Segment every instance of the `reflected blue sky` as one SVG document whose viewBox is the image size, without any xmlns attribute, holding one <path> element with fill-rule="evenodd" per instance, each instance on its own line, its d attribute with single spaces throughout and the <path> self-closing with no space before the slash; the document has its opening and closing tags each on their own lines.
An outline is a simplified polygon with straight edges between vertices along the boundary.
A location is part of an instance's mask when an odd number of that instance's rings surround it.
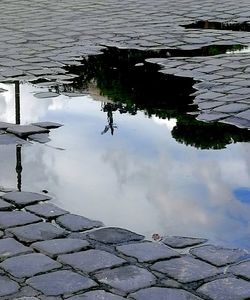
<svg viewBox="0 0 250 300">
<path fill-rule="evenodd" d="M 163 235 L 187 235 L 206 237 L 218 243 L 250 248 L 250 212 L 249 208 L 250 178 L 250 143 L 233 144 L 222 150 L 198 150 L 193 147 L 177 143 L 171 136 L 171 131 L 175 124 L 175 120 L 161 120 L 155 117 L 148 118 L 141 112 L 134 116 L 114 112 L 113 118 L 118 128 L 112 137 L 109 132 L 103 135 L 101 133 L 107 123 L 107 115 L 102 110 L 101 101 L 95 101 L 89 96 L 71 98 L 64 96 L 48 99 L 36 99 L 34 93 L 45 90 L 27 84 L 21 86 L 21 124 L 42 121 L 52 121 L 65 124 L 60 128 L 50 132 L 51 143 L 45 144 L 34 143 L 22 147 L 22 190 L 42 192 L 45 188 L 54 198 L 54 203 L 75 213 L 103 221 L 107 225 L 121 226 L 143 234 L 150 238 L 154 232 Z M 15 170 L 16 164 L 16 145 L 0 145 L 0 186 L 16 188 L 17 183 Z M 14 86 L 1 84 L 0 87 L 9 91 L 0 94 L 0 121 L 14 122 Z"/>
</svg>

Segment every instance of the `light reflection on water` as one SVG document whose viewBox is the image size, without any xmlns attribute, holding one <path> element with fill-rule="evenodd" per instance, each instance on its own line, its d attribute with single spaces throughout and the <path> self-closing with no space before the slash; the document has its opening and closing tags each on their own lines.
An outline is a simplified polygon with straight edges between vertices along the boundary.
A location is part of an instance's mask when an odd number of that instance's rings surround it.
<svg viewBox="0 0 250 300">
<path fill-rule="evenodd" d="M 242 195 L 247 199 L 246 192 L 250 184 L 250 143 L 233 144 L 222 150 L 201 150 L 177 143 L 171 136 L 171 131 L 175 124 L 175 119 L 161 120 L 156 117 L 146 118 L 142 112 L 134 116 L 113 112 L 113 119 L 117 126 L 112 137 L 109 131 L 105 134 L 101 135 L 107 123 L 107 115 L 101 109 L 101 102 L 93 101 L 90 96 L 70 98 L 64 96 L 48 99 L 37 99 L 33 97 L 34 93 L 42 90 L 29 85 L 21 85 L 21 124 L 42 121 L 52 121 L 64 124 L 61 128 L 51 131 L 50 135 L 51 141 L 47 145 L 36 143 L 22 148 L 22 190 L 35 191 L 40 192 L 45 189 L 55 197 L 55 203 L 72 212 L 103 221 L 107 225 L 113 225 L 127 228 L 143 234 L 149 237 L 154 233 L 160 234 L 209 237 L 214 242 L 250 248 L 250 217 L 249 202 L 242 199 Z M 13 188 L 17 187 L 16 162 L 16 145 L 0 146 L 0 185 Z M 14 122 L 14 87 L 10 85 L 0 85 L 9 91 L 0 94 L 0 121 Z"/>
</svg>

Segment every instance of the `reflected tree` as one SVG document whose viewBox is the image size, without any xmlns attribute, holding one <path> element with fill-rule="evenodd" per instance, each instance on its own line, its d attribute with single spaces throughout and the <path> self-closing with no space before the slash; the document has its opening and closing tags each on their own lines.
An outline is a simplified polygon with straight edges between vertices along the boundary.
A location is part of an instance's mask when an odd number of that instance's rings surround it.
<svg viewBox="0 0 250 300">
<path fill-rule="evenodd" d="M 223 148 L 228 144 L 237 142 L 250 141 L 250 131 L 241 129 L 234 126 L 218 123 L 206 123 L 195 120 L 195 114 L 190 115 L 187 113 L 197 112 L 198 108 L 193 102 L 194 97 L 190 96 L 194 91 L 193 86 L 195 82 L 193 79 L 163 74 L 159 72 L 160 67 L 156 65 L 147 63 L 145 59 L 151 57 L 166 57 L 170 55 L 180 56 L 188 53 L 179 52 L 171 53 L 156 51 L 125 50 L 125 49 L 110 48 L 104 51 L 102 55 L 91 56 L 83 60 L 81 66 L 75 66 L 66 68 L 69 72 L 77 75 L 73 83 L 70 88 L 77 91 L 82 91 L 88 88 L 88 84 L 94 81 L 99 90 L 101 95 L 105 96 L 114 103 L 112 104 L 104 104 L 105 109 L 102 110 L 107 113 L 108 123 L 102 133 L 109 131 L 114 132 L 113 121 L 113 111 L 117 110 L 121 113 L 128 113 L 133 115 L 142 110 L 149 117 L 156 116 L 162 119 L 177 118 L 177 125 L 172 129 L 172 135 L 178 142 L 193 146 L 202 149 L 218 149 Z M 201 53 L 206 51 L 205 55 L 212 51 L 217 54 L 223 48 L 226 52 L 226 46 L 220 47 L 214 46 L 210 49 L 198 49 Z"/>
</svg>

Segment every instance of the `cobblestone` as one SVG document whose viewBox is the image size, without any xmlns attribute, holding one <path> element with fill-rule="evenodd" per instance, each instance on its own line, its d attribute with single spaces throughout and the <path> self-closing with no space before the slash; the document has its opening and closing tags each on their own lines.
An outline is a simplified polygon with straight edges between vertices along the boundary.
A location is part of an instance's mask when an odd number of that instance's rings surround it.
<svg viewBox="0 0 250 300">
<path fill-rule="evenodd" d="M 223 54 L 201 56 L 190 54 L 192 50 L 207 52 L 208 46 L 221 45 L 250 45 L 250 32 L 199 28 L 194 29 L 182 27 L 200 20 L 212 22 L 240 23 L 249 21 L 250 13 L 249 0 L 223 0 L 218 2 L 206 0 L 201 3 L 200 0 L 160 0 L 156 3 L 148 0 L 126 1 L 107 0 L 92 3 L 86 0 L 43 0 L 37 1 L 19 0 L 1 0 L 0 7 L 2 13 L 0 23 L 0 81 L 45 79 L 60 83 L 72 81 L 73 76 L 64 69 L 64 65 L 79 65 L 83 56 L 98 54 L 106 47 L 111 46 L 126 49 L 155 50 L 178 50 L 186 56 L 147 59 L 148 63 L 159 64 L 161 73 L 194 78 L 196 82 L 194 87 L 197 91 L 194 96 L 194 101 L 198 106 L 197 119 L 208 122 L 218 121 L 250 129 L 250 105 L 249 100 L 250 80 L 249 69 L 250 55 L 249 48 L 241 51 L 229 50 Z M 94 229 L 104 225 L 100 222 L 71 214 L 46 202 L 51 197 L 35 193 L 10 191 L 0 197 L 0 223 L 3 231 L 0 231 L 0 299 L 44 300 L 81 299 L 211 299 L 245 299 L 250 297 L 249 268 L 249 260 L 243 260 L 245 252 L 237 249 L 224 249 L 210 245 L 199 246 L 183 254 L 181 249 L 205 243 L 206 239 L 199 239 L 180 237 L 166 237 L 158 243 L 145 241 L 143 236 L 121 228 L 109 227 Z M 23 137 L 39 132 L 46 132 L 55 126 L 48 123 L 19 126 L 9 123 L 0 122 L 0 144 L 27 143 L 13 134 L 1 134 L 7 130 Z M 59 95 L 43 93 L 35 94 L 40 99 Z M 41 140 L 49 140 L 47 136 L 33 137 Z M 30 277 L 25 283 L 13 276 L 23 279 Z M 44 218 L 47 222 L 42 222 L 38 216 Z M 71 239 L 67 235 L 81 238 Z M 53 270 L 62 266 L 62 270 Z M 57 219 L 54 225 L 52 219 Z"/>
</svg>

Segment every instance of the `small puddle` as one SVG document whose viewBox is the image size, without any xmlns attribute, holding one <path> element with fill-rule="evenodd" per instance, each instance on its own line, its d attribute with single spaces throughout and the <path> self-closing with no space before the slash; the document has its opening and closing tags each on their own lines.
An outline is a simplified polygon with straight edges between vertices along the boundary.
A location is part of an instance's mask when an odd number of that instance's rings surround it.
<svg viewBox="0 0 250 300">
<path fill-rule="evenodd" d="M 144 62 L 150 55 L 132 51 L 109 49 L 102 54 L 84 59 L 80 67 L 68 67 L 68 71 L 77 76 L 71 84 L 59 84 L 40 79 L 32 83 L 5 83 L 0 85 L 3 90 L 0 94 L 0 121 L 25 124 L 44 121 L 49 121 L 64 124 L 64 126 L 53 130 L 39 142 L 27 140 L 30 144 L 22 146 L 18 143 L 3 143 L 0 147 L 0 185 L 30 191 L 45 191 L 56 197 L 54 203 L 75 213 L 103 221 L 107 225 L 124 227 L 146 235 L 149 239 L 154 234 L 185 235 L 206 237 L 221 244 L 249 248 L 249 203 L 246 199 L 249 192 L 250 172 L 249 150 L 250 131 L 239 129 L 233 126 L 217 123 L 204 123 L 196 120 L 193 114 L 188 114 L 197 110 L 192 97 L 194 81 L 190 78 L 182 78 L 158 73 L 159 67 Z"/>
</svg>

